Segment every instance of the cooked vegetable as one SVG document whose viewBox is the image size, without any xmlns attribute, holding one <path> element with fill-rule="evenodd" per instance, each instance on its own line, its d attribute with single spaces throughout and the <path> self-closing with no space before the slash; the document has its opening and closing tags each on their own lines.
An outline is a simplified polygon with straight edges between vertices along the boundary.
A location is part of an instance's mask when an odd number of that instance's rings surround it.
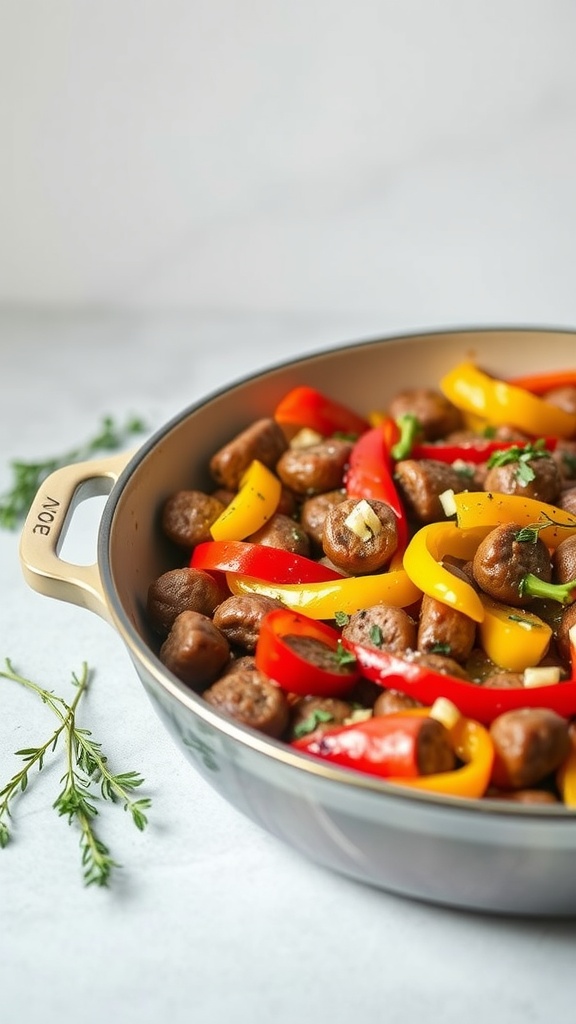
<svg viewBox="0 0 576 1024">
<path fill-rule="evenodd" d="M 289 692 L 304 695 L 338 697 L 349 692 L 358 675 L 353 659 L 341 658 L 340 632 L 327 625 L 286 609 L 277 609 L 267 614 L 263 621 L 256 647 L 255 660 L 257 668 L 281 687 Z"/>
<path fill-rule="evenodd" d="M 548 403 L 525 389 L 490 376 L 471 363 L 464 362 L 456 367 L 440 380 L 440 389 L 458 408 L 481 417 L 491 424 L 511 424 L 536 437 L 551 435 L 562 438 L 573 437 L 576 432 L 576 416 Z"/>
<path fill-rule="evenodd" d="M 473 526 L 463 529 L 450 522 L 425 525 L 413 536 L 405 552 L 403 563 L 407 574 L 415 586 L 424 593 L 460 611 L 480 623 L 484 617 L 484 610 L 481 600 L 472 585 L 445 568 L 442 563 L 447 556 L 469 559 L 473 557 L 480 541 L 488 532 L 486 528 Z"/>
<path fill-rule="evenodd" d="M 338 433 L 353 435 L 362 434 L 369 426 L 367 420 L 345 405 L 336 401 L 314 388 L 306 386 L 298 386 L 291 390 L 278 404 L 274 412 L 274 418 L 281 426 L 306 427 L 325 437 Z"/>
<path fill-rule="evenodd" d="M 408 537 L 408 529 L 405 512 L 393 478 L 393 460 L 390 449 L 393 435 L 393 423 L 391 433 L 391 421 L 387 421 L 378 426 L 366 431 L 356 442 L 351 452 L 344 480 L 346 492 L 349 497 L 380 500 L 388 503 L 396 515 L 399 547 L 404 550 Z"/>
<path fill-rule="evenodd" d="M 505 688 L 483 686 L 433 670 L 413 652 L 401 657 L 387 650 L 380 650 L 343 640 L 343 645 L 354 657 L 363 676 L 385 687 L 400 691 L 427 705 L 433 704 L 438 697 L 444 697 L 452 701 L 465 716 L 486 724 L 505 711 L 522 707 L 547 707 L 566 717 L 576 716 L 576 681 L 560 683 L 556 686 Z"/>
<path fill-rule="evenodd" d="M 241 540 L 258 531 L 271 517 L 277 509 L 281 493 L 281 482 L 260 460 L 254 459 L 241 478 L 239 492 L 210 527 L 210 532 L 214 540 Z"/>
<path fill-rule="evenodd" d="M 514 441 L 499 441 L 480 437 L 456 442 L 438 442 L 417 444 L 412 448 L 411 457 L 418 459 L 435 459 L 445 462 L 451 463 L 459 461 L 466 463 L 479 464 L 493 460 L 495 456 L 502 457 L 501 461 L 509 457 L 509 453 L 522 452 L 522 448 Z M 557 438 L 550 437 L 542 440 L 542 450 L 553 452 L 557 445 Z"/>
<path fill-rule="evenodd" d="M 290 609 L 297 610 L 317 619 L 333 620 L 338 611 L 351 614 L 360 609 L 381 602 L 404 607 L 418 600 L 420 592 L 410 579 L 404 569 L 399 567 L 377 574 L 316 583 L 296 584 L 276 584 L 239 574 L 227 574 L 227 583 L 232 593 L 260 593 L 278 599 Z"/>
<path fill-rule="evenodd" d="M 450 496 L 450 501 L 458 526 L 462 529 L 485 527 L 493 527 L 506 523 L 515 523 L 519 525 L 536 529 L 540 537 L 549 548 L 554 548 L 565 538 L 576 534 L 576 516 L 553 505 L 517 495 L 505 495 L 491 492 L 475 491 L 465 491 Z"/>
<path fill-rule="evenodd" d="M 299 584 L 316 583 L 342 579 L 342 574 L 312 559 L 277 548 L 245 541 L 215 541 L 198 544 L 193 551 L 190 563 L 192 567 L 205 570 L 239 574 L 252 577 L 272 583 L 284 583 Z"/>
</svg>

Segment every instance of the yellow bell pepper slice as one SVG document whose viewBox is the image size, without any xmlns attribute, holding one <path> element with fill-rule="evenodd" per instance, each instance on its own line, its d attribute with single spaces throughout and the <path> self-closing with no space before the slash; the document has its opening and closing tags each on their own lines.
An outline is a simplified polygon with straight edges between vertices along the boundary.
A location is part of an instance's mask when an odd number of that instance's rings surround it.
<svg viewBox="0 0 576 1024">
<path fill-rule="evenodd" d="M 538 530 L 538 535 L 549 548 L 554 548 L 566 537 L 576 534 L 576 516 L 547 503 L 517 495 L 509 495 L 492 492 L 457 492 L 452 499 L 458 527 L 465 530 L 475 527 L 487 527 L 492 529 L 501 524 L 516 523 L 521 527 L 536 526 L 546 523 L 550 525 Z"/>
<path fill-rule="evenodd" d="M 484 609 L 484 617 L 479 626 L 479 633 L 482 645 L 487 655 L 498 666 L 510 672 L 522 672 L 527 668 L 537 666 L 548 650 L 552 634 L 552 628 L 536 615 L 518 608 L 498 603 L 483 594 L 481 598 Z"/>
<path fill-rule="evenodd" d="M 238 493 L 211 526 L 210 531 L 214 540 L 242 540 L 256 532 L 270 519 L 277 509 L 281 494 L 281 482 L 260 460 L 253 460 L 241 479 Z"/>
<path fill-rule="evenodd" d="M 401 567 L 384 573 L 359 577 L 349 577 L 327 582 L 306 584 L 277 584 L 238 574 L 226 574 L 227 585 L 233 594 L 258 593 L 277 599 L 290 609 L 299 611 L 314 619 L 333 620 L 338 612 L 350 614 L 379 603 L 385 603 L 399 607 L 406 607 L 418 601 L 422 594 Z"/>
<path fill-rule="evenodd" d="M 451 742 L 457 756 L 464 764 L 456 770 L 411 778 L 389 777 L 386 781 L 394 784 L 444 795 L 478 799 L 484 796 L 490 781 L 494 757 L 494 747 L 488 730 L 477 721 L 460 716 L 449 730 Z M 401 712 L 425 716 L 430 714 L 431 708 L 419 708 Z"/>
<path fill-rule="evenodd" d="M 490 532 L 490 527 L 478 526 L 463 529 L 451 522 L 436 522 L 423 527 L 414 534 L 404 553 L 403 565 L 414 585 L 427 595 L 467 615 L 477 623 L 484 619 L 484 607 L 480 598 L 472 586 L 442 566 L 442 560 L 448 555 L 466 560 L 473 558 L 479 543 Z"/>
<path fill-rule="evenodd" d="M 444 395 L 463 411 L 476 414 L 494 425 L 511 424 L 534 436 L 553 436 L 570 439 L 576 432 L 576 416 L 513 384 L 492 377 L 480 370 L 472 362 L 462 362 L 442 378 L 438 384 Z"/>
</svg>

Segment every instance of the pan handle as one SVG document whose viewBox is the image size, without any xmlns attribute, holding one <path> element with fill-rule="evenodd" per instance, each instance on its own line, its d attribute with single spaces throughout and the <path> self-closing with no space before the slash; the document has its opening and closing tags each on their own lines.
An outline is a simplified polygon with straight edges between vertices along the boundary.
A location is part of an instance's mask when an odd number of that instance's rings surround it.
<svg viewBox="0 0 576 1024">
<path fill-rule="evenodd" d="M 110 622 L 110 614 L 102 583 L 98 564 L 79 565 L 62 560 L 59 555 L 75 509 L 84 500 L 109 493 L 132 455 L 133 451 L 103 458 L 77 463 L 56 470 L 43 481 L 31 505 L 23 527 L 19 551 L 21 566 L 25 580 L 32 589 L 44 595 L 84 607 Z"/>
</svg>

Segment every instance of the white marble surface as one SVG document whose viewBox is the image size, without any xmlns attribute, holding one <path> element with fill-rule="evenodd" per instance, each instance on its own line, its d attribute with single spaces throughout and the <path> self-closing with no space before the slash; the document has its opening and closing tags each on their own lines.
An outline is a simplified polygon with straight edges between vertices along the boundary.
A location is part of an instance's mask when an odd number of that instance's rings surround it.
<svg viewBox="0 0 576 1024">
<path fill-rule="evenodd" d="M 0 4 L 0 137 L 0 491 L 8 484 L 7 461 L 65 451 L 89 435 L 102 414 L 141 413 L 153 429 L 208 390 L 271 362 L 354 338 L 422 327 L 502 323 L 576 326 L 576 65 L 573 59 L 576 10 L 570 2 L 451 2 L 270 4 L 257 0 L 68 3 Z M 115 808 L 102 814 L 102 826 L 123 868 L 110 892 L 82 889 L 76 836 L 50 807 L 59 777 L 46 768 L 15 810 L 13 844 L 0 853 L 0 1008 L 6 1023 L 119 1020 L 124 1024 L 239 1021 L 347 1021 L 367 1013 L 407 1024 L 426 1018 L 456 1024 L 549 1022 L 573 1014 L 575 922 L 495 920 L 418 905 L 337 878 L 298 858 L 212 793 L 162 731 L 118 636 L 93 614 L 33 594 L 21 578 L 16 535 L 0 531 L 0 656 L 60 692 L 85 658 L 96 674 L 82 714 L 115 763 L 142 771 L 153 799 L 149 829 L 140 836 Z M 47 711 L 12 684 L 0 680 L 0 786 L 15 768 L 14 750 L 40 741 L 49 727 Z M 77 542 L 91 547 L 93 523 L 83 525 Z"/>
</svg>

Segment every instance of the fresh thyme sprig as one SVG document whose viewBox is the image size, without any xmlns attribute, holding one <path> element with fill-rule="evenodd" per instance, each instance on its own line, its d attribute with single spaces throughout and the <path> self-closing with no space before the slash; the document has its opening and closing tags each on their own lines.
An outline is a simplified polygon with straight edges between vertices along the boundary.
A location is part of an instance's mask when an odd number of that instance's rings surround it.
<svg viewBox="0 0 576 1024">
<path fill-rule="evenodd" d="M 87 459 L 99 452 L 117 450 L 125 444 L 131 435 L 141 432 L 147 428 L 141 419 L 134 416 L 129 418 L 123 426 L 118 425 L 111 416 L 104 416 L 97 434 L 93 438 L 80 446 L 61 455 L 34 462 L 12 460 L 9 465 L 11 470 L 12 478 L 10 489 L 0 496 L 0 528 L 15 529 L 24 518 L 43 480 L 58 468 Z"/>
<path fill-rule="evenodd" d="M 80 829 L 80 843 L 84 882 L 88 885 L 107 886 L 113 869 L 120 866 L 112 857 L 109 849 L 96 833 L 93 822 L 98 813 L 96 803 L 99 793 L 105 800 L 122 803 L 140 832 L 147 826 L 146 810 L 152 805 L 148 797 L 133 798 L 134 791 L 145 781 L 137 772 L 114 773 L 109 769 L 107 758 L 102 751 L 102 745 L 94 740 L 90 731 L 79 727 L 76 722 L 76 714 L 79 702 L 88 685 L 89 679 L 88 666 L 84 663 L 80 677 L 73 673 L 72 680 L 77 689 L 74 698 L 70 704 L 63 699 L 16 672 L 10 660 L 6 658 L 4 671 L 0 671 L 0 676 L 18 683 L 34 693 L 49 707 L 59 720 L 59 724 L 46 742 L 38 747 L 23 748 L 15 753 L 24 760 L 24 765 L 0 791 L 0 848 L 5 848 L 10 839 L 11 802 L 27 789 L 30 769 L 34 767 L 41 772 L 46 754 L 55 752 L 61 734 L 65 737 L 66 769 L 61 779 L 62 788 L 53 805 L 59 815 L 67 817 L 69 824 L 76 823 Z"/>
</svg>

